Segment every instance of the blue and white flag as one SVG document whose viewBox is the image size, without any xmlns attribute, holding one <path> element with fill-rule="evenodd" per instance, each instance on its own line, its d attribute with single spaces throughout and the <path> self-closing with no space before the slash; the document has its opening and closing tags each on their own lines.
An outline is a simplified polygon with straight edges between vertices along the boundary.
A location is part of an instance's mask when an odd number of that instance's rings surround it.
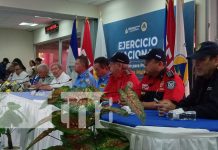
<svg viewBox="0 0 218 150">
<path fill-rule="evenodd" d="M 67 67 L 66 71 L 69 76 L 70 74 L 70 78 L 71 77 L 73 81 L 72 82 L 74 82 L 74 79 L 75 81 L 77 75 L 75 71 L 74 70 L 75 65 L 75 61 L 78 56 L 78 51 L 77 36 L 76 24 L 76 20 L 75 18 L 73 25 L 71 37 L 70 43 L 68 51 L 67 63 Z"/>
</svg>

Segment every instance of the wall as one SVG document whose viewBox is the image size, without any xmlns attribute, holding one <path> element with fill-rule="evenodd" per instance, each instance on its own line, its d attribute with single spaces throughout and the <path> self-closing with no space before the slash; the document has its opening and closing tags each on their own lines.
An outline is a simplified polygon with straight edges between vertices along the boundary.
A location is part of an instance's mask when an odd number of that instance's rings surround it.
<svg viewBox="0 0 218 150">
<path fill-rule="evenodd" d="M 73 23 L 74 22 L 69 20 L 59 21 L 59 31 L 56 33 L 51 34 L 47 34 L 46 35 L 44 27 L 34 31 L 34 44 L 37 44 L 50 41 L 53 40 L 68 38 L 70 38 L 72 31 Z M 97 27 L 97 19 L 89 19 L 90 27 L 91 36 L 92 42 L 93 52 L 95 48 L 96 39 Z M 83 33 L 84 23 L 84 19 L 77 19 L 77 37 L 81 37 L 81 40 L 83 37 Z"/>
<path fill-rule="evenodd" d="M 103 23 L 105 24 L 128 18 L 146 13 L 165 8 L 165 0 L 114 0 L 116 1 L 112 1 L 100 6 L 98 8 L 101 13 L 103 19 Z M 206 5 L 206 0 L 196 0 L 197 8 L 197 15 L 196 13 L 197 19 L 197 34 L 198 32 L 197 42 L 201 42 L 205 40 L 206 40 L 206 8 L 205 3 Z M 193 0 L 185 0 L 185 2 L 188 2 Z"/>
<path fill-rule="evenodd" d="M 34 58 L 33 47 L 33 33 L 31 32 L 19 30 L 9 29 L 5 29 L 1 28 L 0 31 L 0 50 L 1 54 L 0 56 L 0 60 L 1 62 L 4 57 L 8 57 L 11 62 L 15 57 L 19 58 L 23 61 L 24 65 L 28 66 L 28 63 L 30 59 Z"/>
<path fill-rule="evenodd" d="M 34 39 L 33 43 L 35 44 L 40 43 L 47 41 L 56 39 L 60 37 L 63 37 L 71 35 L 73 23 L 73 21 L 70 21 L 67 20 L 59 22 L 59 31 L 56 33 L 50 34 L 46 34 L 45 32 L 45 28 L 41 28 L 37 30 L 34 31 Z M 81 32 L 81 29 L 79 28 L 77 28 L 77 32 Z M 77 25 L 78 27 L 78 24 Z"/>
</svg>

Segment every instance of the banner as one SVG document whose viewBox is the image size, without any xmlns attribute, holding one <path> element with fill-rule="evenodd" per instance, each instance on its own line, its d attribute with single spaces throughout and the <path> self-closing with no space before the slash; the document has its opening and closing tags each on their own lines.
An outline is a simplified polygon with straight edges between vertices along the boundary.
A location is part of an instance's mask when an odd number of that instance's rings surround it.
<svg viewBox="0 0 218 150">
<path fill-rule="evenodd" d="M 105 36 L 107 52 L 109 59 L 117 51 L 123 52 L 127 54 L 130 60 L 130 66 L 136 74 L 140 79 L 144 76 L 144 62 L 138 59 L 139 55 L 147 54 L 151 48 L 163 48 L 164 43 L 165 13 L 166 15 L 165 9 L 158 10 L 148 13 L 130 18 L 110 23 L 104 25 Z M 194 15 L 194 11 L 195 5 L 194 1 L 192 1 L 184 4 L 184 17 L 186 18 L 185 22 L 185 31 L 187 36 L 186 38 L 187 50 L 188 54 L 193 54 L 193 47 Z"/>
</svg>

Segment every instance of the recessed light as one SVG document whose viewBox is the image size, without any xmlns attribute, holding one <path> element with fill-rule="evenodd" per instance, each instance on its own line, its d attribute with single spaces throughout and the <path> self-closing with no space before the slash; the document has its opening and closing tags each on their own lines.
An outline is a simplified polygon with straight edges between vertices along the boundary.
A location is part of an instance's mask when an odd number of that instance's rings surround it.
<svg viewBox="0 0 218 150">
<path fill-rule="evenodd" d="M 49 19 L 53 19 L 51 17 L 47 17 L 37 16 L 33 16 L 36 18 L 40 18 Z"/>
</svg>

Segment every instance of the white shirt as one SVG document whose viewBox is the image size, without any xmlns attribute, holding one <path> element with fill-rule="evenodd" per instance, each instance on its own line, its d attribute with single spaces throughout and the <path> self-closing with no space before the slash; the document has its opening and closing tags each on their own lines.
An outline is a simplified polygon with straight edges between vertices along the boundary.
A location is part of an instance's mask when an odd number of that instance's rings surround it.
<svg viewBox="0 0 218 150">
<path fill-rule="evenodd" d="M 56 88 L 62 87 L 63 86 L 67 86 L 71 87 L 72 85 L 72 81 L 68 81 L 71 79 L 69 75 L 68 75 L 64 72 L 62 72 L 60 76 L 58 78 L 54 78 L 50 84 L 51 84 L 51 87 Z"/>
<path fill-rule="evenodd" d="M 13 73 L 11 77 L 11 74 L 8 79 L 10 81 L 16 81 L 17 83 L 21 83 L 28 82 L 29 81 L 29 77 L 27 73 L 24 71 L 23 71 L 18 75 L 15 73 Z"/>
</svg>

